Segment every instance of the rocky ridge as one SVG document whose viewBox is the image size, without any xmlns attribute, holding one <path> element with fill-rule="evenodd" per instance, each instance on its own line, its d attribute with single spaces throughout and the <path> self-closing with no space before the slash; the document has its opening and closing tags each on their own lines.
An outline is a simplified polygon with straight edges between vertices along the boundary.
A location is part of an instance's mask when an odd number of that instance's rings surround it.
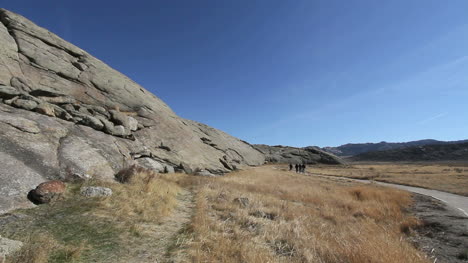
<svg viewBox="0 0 468 263">
<path fill-rule="evenodd" d="M 423 140 L 404 142 L 387 142 L 383 141 L 378 143 L 352 143 L 346 144 L 336 147 L 323 147 L 322 150 L 333 154 L 340 157 L 353 156 L 360 154 L 377 151 L 383 151 L 397 149 L 401 149 L 409 147 L 418 146 L 433 145 L 440 144 L 438 145 L 449 144 L 456 144 L 461 143 L 468 142 L 468 140 L 452 141 L 441 141 L 430 139 Z"/>
<path fill-rule="evenodd" d="M 466 161 L 468 158 L 468 142 L 461 143 L 439 144 L 433 144 L 394 149 L 382 151 L 375 151 L 358 154 L 347 159 L 351 161 L 369 161 L 392 162 L 423 162 L 427 161 L 436 162 L 440 161 L 444 162 L 449 161 Z"/>
<path fill-rule="evenodd" d="M 249 144 L 218 130 L 197 122 L 180 118 L 161 100 L 131 80 L 81 49 L 19 15 L 0 8 L 0 182 L 0 214 L 16 207 L 30 206 L 26 198 L 27 192 L 46 180 L 63 179 L 77 174 L 87 175 L 110 180 L 123 167 L 134 163 L 161 172 L 183 171 L 189 173 L 200 171 L 210 174 L 221 174 L 244 166 L 264 164 L 265 156 Z"/>
<path fill-rule="evenodd" d="M 261 144 L 257 144 L 253 146 L 258 150 L 264 154 L 267 162 L 278 163 L 301 164 L 315 164 L 319 163 L 328 164 L 342 164 L 342 160 L 332 154 L 326 152 L 317 147 L 309 146 L 310 147 L 299 148 L 279 145 L 275 146 L 270 146 Z"/>
</svg>

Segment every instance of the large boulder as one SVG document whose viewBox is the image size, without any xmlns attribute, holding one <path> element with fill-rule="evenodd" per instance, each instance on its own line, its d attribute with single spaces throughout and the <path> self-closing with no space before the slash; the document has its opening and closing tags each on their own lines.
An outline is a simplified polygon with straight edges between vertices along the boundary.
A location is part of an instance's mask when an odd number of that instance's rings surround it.
<svg viewBox="0 0 468 263">
<path fill-rule="evenodd" d="M 137 163 L 141 166 L 147 169 L 152 170 L 159 173 L 163 173 L 165 170 L 165 166 L 159 162 L 149 157 L 144 157 L 136 160 Z"/>
<path fill-rule="evenodd" d="M 54 180 L 55 181 L 50 181 L 39 184 L 35 189 L 30 191 L 28 195 L 28 197 L 32 202 L 36 204 L 40 204 L 49 203 L 57 199 L 63 195 L 65 193 L 66 189 L 66 185 L 62 181 Z"/>
<path fill-rule="evenodd" d="M 264 164 L 264 155 L 249 144 L 218 130 L 197 122 L 184 119 L 178 116 L 160 99 L 133 81 L 83 50 L 67 42 L 56 35 L 15 13 L 0 8 L 0 181 L 0 213 L 19 207 L 27 207 L 29 203 L 26 198 L 27 192 L 36 185 L 44 181 L 68 178 L 75 173 L 88 174 L 94 178 L 113 181 L 115 173 L 138 159 L 131 153 L 148 151 L 146 163 L 160 171 L 172 172 L 183 162 L 188 171 L 199 168 L 218 175 L 230 171 L 230 168 Z M 33 102 L 19 101 L 15 107 L 14 102 L 19 99 Z"/>
<path fill-rule="evenodd" d="M 112 195 L 112 189 L 106 187 L 90 186 L 88 187 L 81 187 L 80 189 L 80 193 L 82 196 L 89 197 L 107 197 Z"/>
</svg>

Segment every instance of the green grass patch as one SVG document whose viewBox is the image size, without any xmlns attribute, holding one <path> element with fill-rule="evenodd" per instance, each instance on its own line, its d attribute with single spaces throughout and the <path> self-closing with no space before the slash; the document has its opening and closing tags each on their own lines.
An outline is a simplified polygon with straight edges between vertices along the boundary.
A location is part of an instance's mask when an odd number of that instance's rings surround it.
<svg viewBox="0 0 468 263">
<path fill-rule="evenodd" d="M 121 235 L 124 230 L 122 226 L 108 218 L 95 216 L 92 212 L 96 207 L 99 207 L 99 200 L 85 199 L 78 199 L 72 200 L 66 200 L 49 205 L 40 205 L 35 208 L 17 211 L 16 214 L 17 219 L 3 225 L 0 231 L 0 235 L 13 239 L 27 242 L 31 237 L 40 233 L 47 233 L 57 241 L 58 245 L 51 253 L 50 262 L 70 262 L 69 253 L 69 249 L 62 248 L 78 247 L 82 244 L 86 244 L 79 258 L 76 262 L 91 262 L 117 254 L 121 247 Z"/>
<path fill-rule="evenodd" d="M 177 196 L 181 189 L 176 183 L 159 174 L 141 168 L 133 169 L 129 170 L 134 173 L 129 181 L 125 183 L 92 180 L 82 183 L 68 183 L 65 195 L 52 203 L 40 205 L 34 208 L 17 210 L 8 215 L 0 215 L 0 235 L 11 239 L 23 241 L 26 246 L 15 256 L 7 262 L 15 263 L 76 262 L 125 262 L 130 259 L 149 254 L 157 250 L 154 246 L 159 236 L 151 230 L 153 226 L 159 224 L 162 219 L 171 214 L 178 202 Z M 80 195 L 79 191 L 82 186 L 99 186 L 108 187 L 113 190 L 113 195 L 109 197 L 86 198 Z"/>
</svg>

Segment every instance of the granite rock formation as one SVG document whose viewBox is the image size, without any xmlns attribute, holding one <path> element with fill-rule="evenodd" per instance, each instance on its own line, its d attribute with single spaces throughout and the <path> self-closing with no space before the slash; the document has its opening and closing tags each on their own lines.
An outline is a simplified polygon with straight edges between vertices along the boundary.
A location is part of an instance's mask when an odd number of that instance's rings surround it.
<svg viewBox="0 0 468 263">
<path fill-rule="evenodd" d="M 342 160 L 332 154 L 326 152 L 317 147 L 312 146 L 301 148 L 277 145 L 278 146 L 271 146 L 258 144 L 253 146 L 265 155 L 266 161 L 272 163 L 278 163 L 301 164 L 315 164 L 319 163 L 324 164 L 343 164 Z"/>
<path fill-rule="evenodd" d="M 163 172 L 204 170 L 212 174 L 221 174 L 244 166 L 264 164 L 265 156 L 249 144 L 211 127 L 179 117 L 161 100 L 131 80 L 81 49 L 65 41 L 54 34 L 19 15 L 0 8 L 0 214 L 16 207 L 30 206 L 26 198 L 27 192 L 46 180 L 62 179 L 74 174 L 87 174 L 104 179 L 111 179 L 123 166 L 136 163 Z"/>
</svg>

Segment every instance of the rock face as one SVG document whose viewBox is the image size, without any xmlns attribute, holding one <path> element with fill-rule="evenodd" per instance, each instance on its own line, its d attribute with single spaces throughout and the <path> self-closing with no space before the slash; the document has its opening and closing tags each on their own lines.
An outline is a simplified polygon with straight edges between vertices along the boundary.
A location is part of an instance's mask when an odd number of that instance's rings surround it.
<svg viewBox="0 0 468 263">
<path fill-rule="evenodd" d="M 310 164 L 315 164 L 319 163 L 326 164 L 342 164 L 343 162 L 341 159 L 329 153 L 323 151 L 316 147 L 312 147 L 298 148 L 286 146 L 279 146 L 257 145 L 253 146 L 260 151 L 265 154 L 266 160 L 267 162 L 278 163 L 303 164 L 301 163 Z"/>
<path fill-rule="evenodd" d="M 19 207 L 29 205 L 25 194 L 40 183 L 48 180 L 64 178 L 76 173 L 90 175 L 95 178 L 112 179 L 114 174 L 127 164 L 145 158 L 142 163 L 171 172 L 177 170 L 187 171 L 202 169 L 214 174 L 224 173 L 244 166 L 264 164 L 264 156 L 250 145 L 223 132 L 196 122 L 180 118 L 161 100 L 131 80 L 79 48 L 65 41 L 21 16 L 0 8 L 0 204 L 0 213 Z"/>
</svg>

